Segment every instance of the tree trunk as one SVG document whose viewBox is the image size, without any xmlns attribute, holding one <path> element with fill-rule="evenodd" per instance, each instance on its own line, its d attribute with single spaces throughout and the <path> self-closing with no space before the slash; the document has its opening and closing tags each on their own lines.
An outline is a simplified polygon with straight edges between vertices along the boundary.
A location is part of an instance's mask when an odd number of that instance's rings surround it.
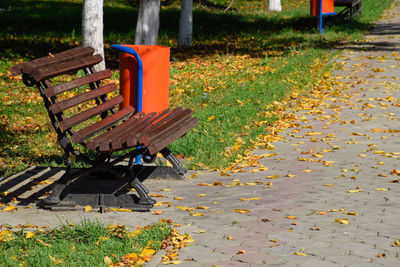
<svg viewBox="0 0 400 267">
<path fill-rule="evenodd" d="M 160 20 L 159 18 L 160 8 L 160 0 L 140 0 L 138 18 L 136 28 L 135 40 L 135 44 L 140 45 L 156 45 L 157 43 Z"/>
<path fill-rule="evenodd" d="M 96 54 L 100 54 L 104 59 L 104 53 L 103 30 L 103 0 L 84 0 L 83 4 L 82 19 L 82 47 L 90 47 L 94 48 Z M 95 66 L 96 70 L 105 70 L 105 60 Z"/>
<path fill-rule="evenodd" d="M 192 46 L 193 24 L 193 0 L 181 0 L 181 8 L 180 15 L 179 28 L 178 43 L 178 47 L 183 48 Z"/>
<path fill-rule="evenodd" d="M 268 10 L 269 9 L 271 11 L 281 11 L 281 0 L 269 0 Z"/>
</svg>

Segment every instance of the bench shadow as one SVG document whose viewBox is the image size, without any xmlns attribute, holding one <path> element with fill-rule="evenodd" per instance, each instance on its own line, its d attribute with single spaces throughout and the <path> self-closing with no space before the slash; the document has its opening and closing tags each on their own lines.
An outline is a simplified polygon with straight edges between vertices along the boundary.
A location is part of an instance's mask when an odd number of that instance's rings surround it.
<svg viewBox="0 0 400 267">
<path fill-rule="evenodd" d="M 365 36 L 372 36 L 377 37 L 375 41 L 361 42 L 352 42 L 345 45 L 341 49 L 360 51 L 383 52 L 381 51 L 392 52 L 400 51 L 400 44 L 396 41 L 385 41 L 379 40 L 379 37 L 386 36 L 396 35 L 400 35 L 400 23 L 381 23 L 373 26 L 370 31 Z"/>
<path fill-rule="evenodd" d="M 6 204 L 11 204 L 26 207 L 38 204 L 40 201 L 48 196 L 52 188 L 52 184 L 65 173 L 65 168 L 32 167 L 20 173 L 6 178 L 0 183 L 0 192 L 4 193 L 0 197 L 0 202 Z M 129 193 L 129 187 L 127 182 L 116 178 L 110 174 L 104 173 L 96 173 L 96 175 L 81 176 L 76 179 L 66 187 L 61 196 L 62 200 L 68 195 L 81 195 L 112 194 L 117 196 L 124 194 Z M 77 173 L 84 169 L 73 169 L 72 172 Z"/>
</svg>

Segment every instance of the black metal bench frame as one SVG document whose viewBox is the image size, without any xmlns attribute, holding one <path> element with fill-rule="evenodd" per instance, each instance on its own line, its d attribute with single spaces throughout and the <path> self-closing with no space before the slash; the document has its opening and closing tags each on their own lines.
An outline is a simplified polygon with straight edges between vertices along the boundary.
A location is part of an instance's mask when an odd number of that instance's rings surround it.
<svg viewBox="0 0 400 267">
<path fill-rule="evenodd" d="M 345 7 L 341 12 L 337 14 L 337 16 L 346 18 L 347 19 L 351 21 L 358 13 L 361 18 L 362 14 L 362 9 L 361 11 L 362 0 L 334 0 L 334 6 L 341 6 Z"/>
<path fill-rule="evenodd" d="M 158 151 L 170 162 L 176 175 L 183 176 L 186 170 L 181 167 L 179 161 L 167 147 L 172 142 L 183 135 L 197 124 L 197 118 L 192 118 L 192 110 L 179 108 L 158 113 L 151 113 L 135 112 L 133 107 L 129 106 L 119 110 L 115 107 L 122 103 L 123 98 L 120 94 L 112 99 L 108 99 L 107 94 L 116 90 L 116 85 L 111 83 L 103 86 L 102 81 L 112 76 L 111 71 L 107 70 L 97 72 L 93 67 L 104 59 L 99 55 L 93 55 L 94 50 L 90 48 L 77 47 L 66 51 L 17 65 L 11 68 L 12 75 L 22 74 L 24 85 L 29 86 L 35 86 L 39 89 L 52 124 L 57 134 L 59 143 L 65 154 L 67 166 L 65 174 L 55 183 L 50 194 L 41 204 L 45 207 L 50 207 L 59 203 L 61 194 L 68 185 L 78 177 L 92 173 L 105 172 L 124 179 L 134 188 L 139 196 L 139 200 L 129 208 L 142 211 L 149 210 L 155 202 L 148 194 L 149 192 L 138 178 L 134 171 L 134 159 L 141 154 L 144 162 L 153 162 Z M 95 100 L 96 106 L 68 118 L 64 114 L 65 110 L 89 100 Z M 65 83 L 53 85 L 50 80 L 55 77 L 65 74 L 75 73 L 82 69 L 85 76 Z M 57 95 L 85 85 L 90 87 L 90 91 L 60 102 Z M 72 172 L 72 157 L 76 157 L 92 166 L 77 172 Z M 100 116 L 101 120 L 90 125 L 83 129 L 76 131 L 71 128 L 95 116 Z M 81 153 L 74 147 L 77 143 L 89 149 L 96 151 L 96 156 L 93 160 Z M 115 168 L 116 164 L 129 158 L 130 159 L 122 174 Z M 128 153 L 115 157 L 113 156 L 114 152 L 128 149 Z"/>
</svg>

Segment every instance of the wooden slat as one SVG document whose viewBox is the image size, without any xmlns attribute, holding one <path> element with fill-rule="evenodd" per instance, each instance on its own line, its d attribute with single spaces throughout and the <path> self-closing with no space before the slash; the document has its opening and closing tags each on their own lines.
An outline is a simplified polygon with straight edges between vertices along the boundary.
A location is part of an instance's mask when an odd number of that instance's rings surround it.
<svg viewBox="0 0 400 267">
<path fill-rule="evenodd" d="M 110 78 L 112 75 L 111 71 L 107 69 L 102 71 L 78 78 L 74 80 L 57 85 L 47 88 L 46 87 L 45 93 L 48 98 L 53 97 L 59 94 L 88 84 L 105 79 Z"/>
<path fill-rule="evenodd" d="M 172 126 L 172 128 L 182 120 L 191 116 L 192 112 L 190 109 L 186 109 L 181 112 L 175 116 L 173 118 L 172 116 L 165 119 L 155 127 L 150 128 L 149 130 L 145 132 L 145 134 L 141 137 L 140 142 L 144 144 L 144 145 L 148 145 L 150 144 L 152 139 L 154 139 L 164 131 L 169 130 Z"/>
<path fill-rule="evenodd" d="M 87 110 L 83 112 L 66 119 L 60 122 L 60 125 L 64 131 L 76 125 L 93 117 L 113 108 L 115 106 L 122 103 L 123 99 L 122 95 L 118 95 L 118 96 L 106 102 Z"/>
<path fill-rule="evenodd" d="M 176 116 L 181 110 L 181 108 L 178 108 L 171 111 L 159 113 L 158 115 L 145 123 L 143 123 L 138 127 L 135 130 L 141 134 L 139 135 L 135 133 L 134 133 L 127 136 L 126 141 L 127 146 L 129 147 L 137 145 L 137 143 L 142 135 L 150 128 L 155 125 L 157 125 L 161 123 L 167 118 Z"/>
<path fill-rule="evenodd" d="M 84 141 L 85 139 L 89 138 L 97 133 L 110 127 L 114 125 L 118 122 L 122 120 L 133 113 L 135 109 L 131 106 L 127 106 L 127 107 L 110 116 L 83 129 L 78 131 L 73 135 L 71 136 L 71 140 L 76 143 L 80 143 Z"/>
<path fill-rule="evenodd" d="M 361 0 L 334 0 L 334 6 L 340 6 L 353 7 L 357 5 L 357 4 L 361 2 Z"/>
<path fill-rule="evenodd" d="M 197 118 L 191 118 L 191 119 L 180 125 L 173 131 L 166 133 L 165 137 L 159 141 L 153 144 L 148 147 L 149 151 L 150 154 L 154 154 L 160 151 L 178 138 L 182 136 L 188 132 L 191 129 L 198 124 L 198 122 Z"/>
<path fill-rule="evenodd" d="M 54 64 L 34 69 L 32 73 L 33 78 L 37 81 L 41 81 L 47 79 L 60 75 L 71 72 L 79 70 L 99 63 L 103 60 L 100 55 L 91 56 L 76 58 L 70 61 L 62 62 L 58 64 Z"/>
<path fill-rule="evenodd" d="M 55 115 L 67 109 L 77 105 L 84 102 L 106 94 L 116 90 L 117 88 L 115 84 L 108 84 L 108 85 L 89 91 L 80 95 L 75 96 L 64 101 L 53 104 L 49 107 L 51 112 L 52 111 Z"/>
<path fill-rule="evenodd" d="M 137 143 L 137 139 L 141 136 L 141 132 L 140 128 L 147 124 L 151 121 L 156 117 L 156 113 L 153 112 L 148 114 L 139 120 L 138 120 L 130 124 L 129 127 L 124 128 L 124 130 L 113 135 L 111 142 L 111 147 L 115 150 L 121 149 L 127 142 L 128 138 L 132 142 L 134 147 Z"/>
<path fill-rule="evenodd" d="M 110 143 L 112 140 L 113 136 L 119 133 L 124 132 L 125 128 L 125 127 L 129 127 L 140 120 L 144 115 L 144 113 L 142 112 L 138 112 L 132 116 L 120 125 L 117 126 L 105 133 L 90 140 L 86 143 L 86 147 L 94 150 L 95 149 L 102 143 L 106 142 Z"/>
<path fill-rule="evenodd" d="M 45 57 L 29 62 L 23 67 L 22 71 L 25 73 L 29 74 L 33 74 L 34 70 L 40 68 L 62 63 L 64 62 L 71 61 L 78 58 L 89 57 L 93 56 L 94 50 L 94 49 L 89 47 L 85 48 L 81 47 L 78 47 L 58 53 L 54 54 L 53 56 L 49 56 Z"/>
<path fill-rule="evenodd" d="M 34 69 L 45 65 L 51 63 L 57 62 L 63 60 L 70 59 L 74 57 L 81 57 L 86 56 L 93 55 L 94 49 L 89 47 L 83 48 L 85 47 L 77 47 L 58 53 L 57 53 L 52 56 L 48 56 L 33 60 L 33 61 L 22 63 L 12 67 L 10 70 L 13 76 L 18 75 L 23 73 L 31 75 L 33 70 Z"/>
</svg>

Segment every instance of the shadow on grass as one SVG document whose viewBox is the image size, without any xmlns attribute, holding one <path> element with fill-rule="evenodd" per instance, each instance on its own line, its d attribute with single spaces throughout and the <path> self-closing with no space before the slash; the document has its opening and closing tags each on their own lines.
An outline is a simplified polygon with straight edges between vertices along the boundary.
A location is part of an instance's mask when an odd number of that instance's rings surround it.
<svg viewBox="0 0 400 267">
<path fill-rule="evenodd" d="M 253 16 L 236 13 L 226 13 L 216 10 L 194 10 L 194 47 L 189 50 L 179 50 L 173 47 L 172 56 L 180 54 L 176 59 L 219 53 L 237 53 L 248 54 L 252 56 L 261 56 L 261 52 L 266 50 L 283 51 L 289 47 L 310 47 L 328 49 L 336 47 L 338 43 L 322 37 L 317 34 L 317 18 L 306 16 L 295 17 L 287 16 Z M 10 6 L 11 12 L 0 14 L 0 27 L 4 30 L 0 35 L 0 55 L 6 58 L 25 57 L 32 59 L 44 56 L 49 52 L 58 52 L 79 45 L 81 30 L 81 4 L 59 1 L 17 1 L 5 0 L 4 6 Z M 104 32 L 106 44 L 119 43 L 133 43 L 136 20 L 137 10 L 131 7 L 104 7 Z M 178 28 L 179 9 L 168 8 L 161 11 L 160 39 L 161 45 L 175 46 Z M 350 25 L 345 22 L 338 24 L 330 23 L 335 31 L 349 33 L 366 30 L 369 25 L 358 21 L 354 21 Z M 106 53 L 110 67 L 115 68 L 118 64 L 114 61 L 118 59 L 109 49 Z"/>
</svg>

